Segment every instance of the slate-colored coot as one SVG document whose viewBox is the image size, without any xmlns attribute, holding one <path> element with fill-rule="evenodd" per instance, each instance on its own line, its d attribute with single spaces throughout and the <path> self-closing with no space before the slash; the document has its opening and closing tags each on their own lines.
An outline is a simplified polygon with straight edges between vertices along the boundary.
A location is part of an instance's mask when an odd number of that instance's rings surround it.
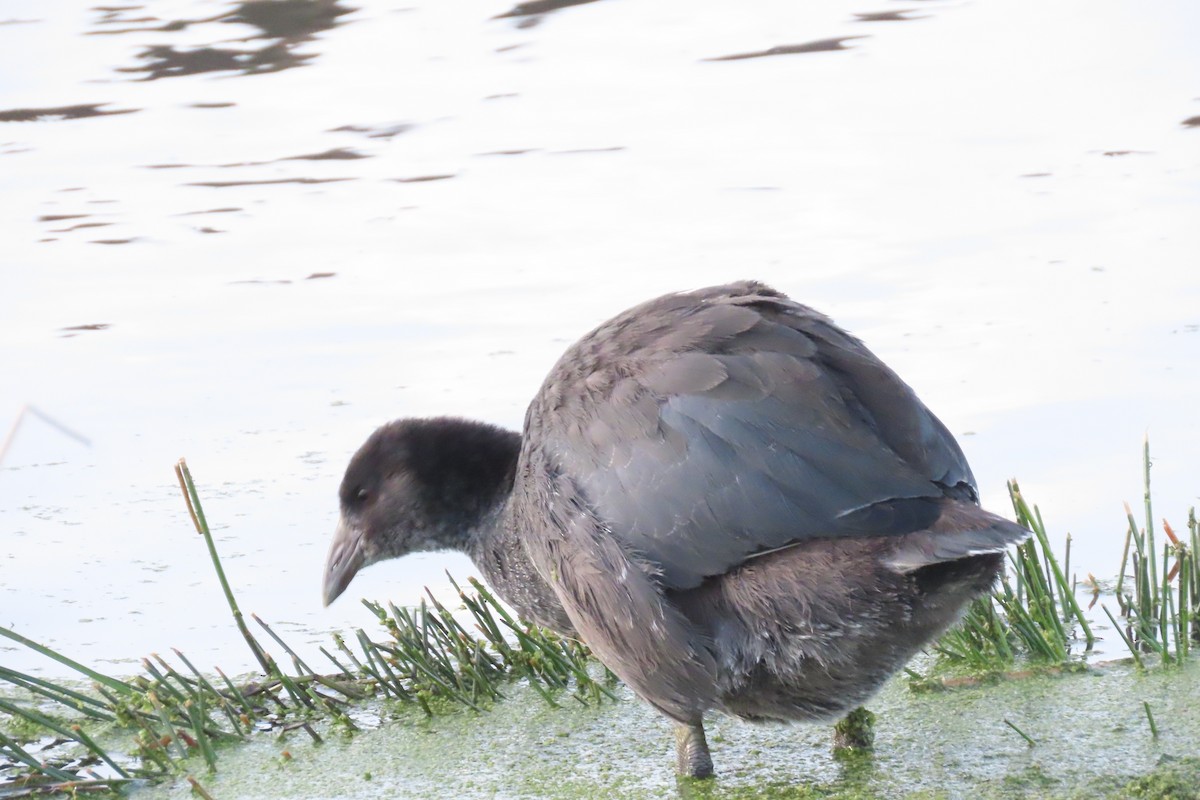
<svg viewBox="0 0 1200 800">
<path fill-rule="evenodd" d="M 712 774 L 702 715 L 714 708 L 750 720 L 832 719 L 862 703 L 920 648 L 956 620 L 968 602 L 990 588 L 1002 568 L 1004 548 L 1026 537 L 1025 529 L 979 508 L 973 475 L 952 435 L 901 380 L 862 344 L 821 314 L 760 283 L 744 282 L 653 299 L 606 322 L 565 352 L 531 403 L 521 435 L 477 422 L 448 418 L 398 420 L 376 430 L 351 460 L 340 488 L 341 517 L 325 571 L 324 602 L 340 596 L 359 568 L 416 551 L 451 549 L 467 552 L 494 590 L 525 618 L 581 640 L 635 692 L 676 723 L 677 770 L 687 776 Z"/>
</svg>

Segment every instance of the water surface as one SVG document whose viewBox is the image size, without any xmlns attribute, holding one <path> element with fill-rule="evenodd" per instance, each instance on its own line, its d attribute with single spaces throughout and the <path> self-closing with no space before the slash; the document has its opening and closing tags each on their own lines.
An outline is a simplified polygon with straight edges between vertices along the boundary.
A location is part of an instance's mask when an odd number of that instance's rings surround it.
<svg viewBox="0 0 1200 800">
<path fill-rule="evenodd" d="M 726 3 L 704 2 L 474 3 L 302 0 L 232 3 L 183 0 L 101 7 L 8 0 L 0 17 L 0 270 L 0 430 L 28 403 L 91 440 L 89 448 L 27 414 L 0 468 L 0 623 L 115 672 L 132 672 L 142 654 L 178 645 L 199 664 L 249 667 L 174 484 L 173 461 L 188 457 L 243 607 L 270 620 L 298 646 L 371 621 L 355 595 L 413 603 L 425 585 L 444 587 L 443 569 L 471 573 L 465 559 L 429 555 L 367 569 L 332 610 L 319 607 L 320 571 L 336 515 L 336 486 L 347 458 L 376 424 L 401 415 L 462 414 L 513 427 L 557 354 L 594 324 L 654 294 L 753 276 L 829 313 L 898 370 L 962 440 L 990 507 L 1006 512 L 1005 479 L 1017 475 L 1054 532 L 1075 535 L 1074 564 L 1103 577 L 1115 573 L 1123 527 L 1122 499 L 1140 500 L 1140 439 L 1152 436 L 1159 512 L 1179 527 L 1198 494 L 1200 339 L 1200 129 L 1199 6 L 1181 0 L 1151 5 L 1114 2 Z M 26 655 L 0 645 L 4 664 L 38 669 Z"/>
</svg>

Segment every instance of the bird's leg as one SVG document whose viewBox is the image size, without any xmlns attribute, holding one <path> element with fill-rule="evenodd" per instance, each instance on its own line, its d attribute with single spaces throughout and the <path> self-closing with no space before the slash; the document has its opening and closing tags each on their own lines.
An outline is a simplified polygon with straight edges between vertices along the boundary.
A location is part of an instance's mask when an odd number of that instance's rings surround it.
<svg viewBox="0 0 1200 800">
<path fill-rule="evenodd" d="M 706 778 L 713 775 L 713 765 L 705 735 L 702 718 L 686 723 L 676 723 L 675 732 L 677 759 L 677 772 L 681 777 Z"/>
</svg>

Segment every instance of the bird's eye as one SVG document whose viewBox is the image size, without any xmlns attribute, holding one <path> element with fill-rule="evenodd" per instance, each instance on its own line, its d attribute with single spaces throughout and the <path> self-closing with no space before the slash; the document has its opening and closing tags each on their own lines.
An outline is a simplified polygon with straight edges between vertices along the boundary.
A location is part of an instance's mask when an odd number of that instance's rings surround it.
<svg viewBox="0 0 1200 800">
<path fill-rule="evenodd" d="M 355 495 L 355 499 L 359 501 L 366 501 L 369 496 L 368 490 L 361 488 L 356 491 Z"/>
</svg>

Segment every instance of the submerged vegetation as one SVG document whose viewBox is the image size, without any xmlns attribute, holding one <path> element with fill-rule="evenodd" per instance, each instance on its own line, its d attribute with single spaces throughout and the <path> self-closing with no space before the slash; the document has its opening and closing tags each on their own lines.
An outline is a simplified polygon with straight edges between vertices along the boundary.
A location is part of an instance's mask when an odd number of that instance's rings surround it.
<svg viewBox="0 0 1200 800">
<path fill-rule="evenodd" d="M 142 674 L 126 680 L 105 675 L 3 627 L 0 636 L 64 665 L 90 683 L 90 692 L 0 666 L 0 715 L 0 799 L 89 790 L 121 791 L 136 783 L 185 776 L 198 796 L 209 796 L 193 772 L 202 765 L 215 771 L 221 748 L 266 732 L 323 741 L 317 725 L 352 732 L 360 726 L 362 705 L 375 698 L 431 716 L 450 709 L 486 709 L 516 680 L 524 681 L 552 706 L 569 697 L 587 706 L 612 697 L 613 676 L 591 659 L 584 645 L 520 622 L 481 584 L 472 578 L 469 590 L 455 583 L 463 608 L 451 611 L 431 595 L 414 610 L 363 601 L 387 635 L 374 640 L 361 628 L 319 650 L 332 668 L 314 669 L 265 622 L 250 615 L 267 639 L 286 654 L 292 669 L 284 670 L 251 630 L 226 579 L 192 478 L 182 460 L 175 469 L 193 522 L 203 538 L 237 626 L 263 672 L 249 682 L 202 674 L 178 649 L 171 661 L 156 654 L 142 661 Z M 1096 640 L 1094 628 L 1110 622 L 1138 669 L 1184 663 L 1200 633 L 1200 570 L 1197 565 L 1200 531 L 1194 510 L 1189 514 L 1186 534 L 1177 534 L 1164 520 L 1161 549 L 1156 543 L 1149 487 L 1149 451 L 1145 450 L 1144 528 L 1128 513 L 1129 526 L 1116 585 L 1104 593 L 1091 575 L 1079 586 L 1070 572 L 1070 537 L 1062 561 L 1054 554 L 1038 508 L 1027 503 L 1015 482 L 1008 485 L 1017 520 L 1032 531 L 1031 539 L 1010 552 L 1010 570 L 994 593 L 974 603 L 960 626 L 947 633 L 934 647 L 937 658 L 929 675 L 909 671 L 914 688 L 943 687 L 1011 671 L 1017 665 L 1083 669 Z M 1146 735 L 1157 739 L 1160 729 L 1150 704 L 1143 701 Z M 1005 722 L 1032 748 L 1038 741 L 1006 718 Z M 1092 596 L 1086 609 L 1076 600 L 1077 589 Z M 1099 603 L 1105 593 L 1115 606 Z"/>
</svg>

